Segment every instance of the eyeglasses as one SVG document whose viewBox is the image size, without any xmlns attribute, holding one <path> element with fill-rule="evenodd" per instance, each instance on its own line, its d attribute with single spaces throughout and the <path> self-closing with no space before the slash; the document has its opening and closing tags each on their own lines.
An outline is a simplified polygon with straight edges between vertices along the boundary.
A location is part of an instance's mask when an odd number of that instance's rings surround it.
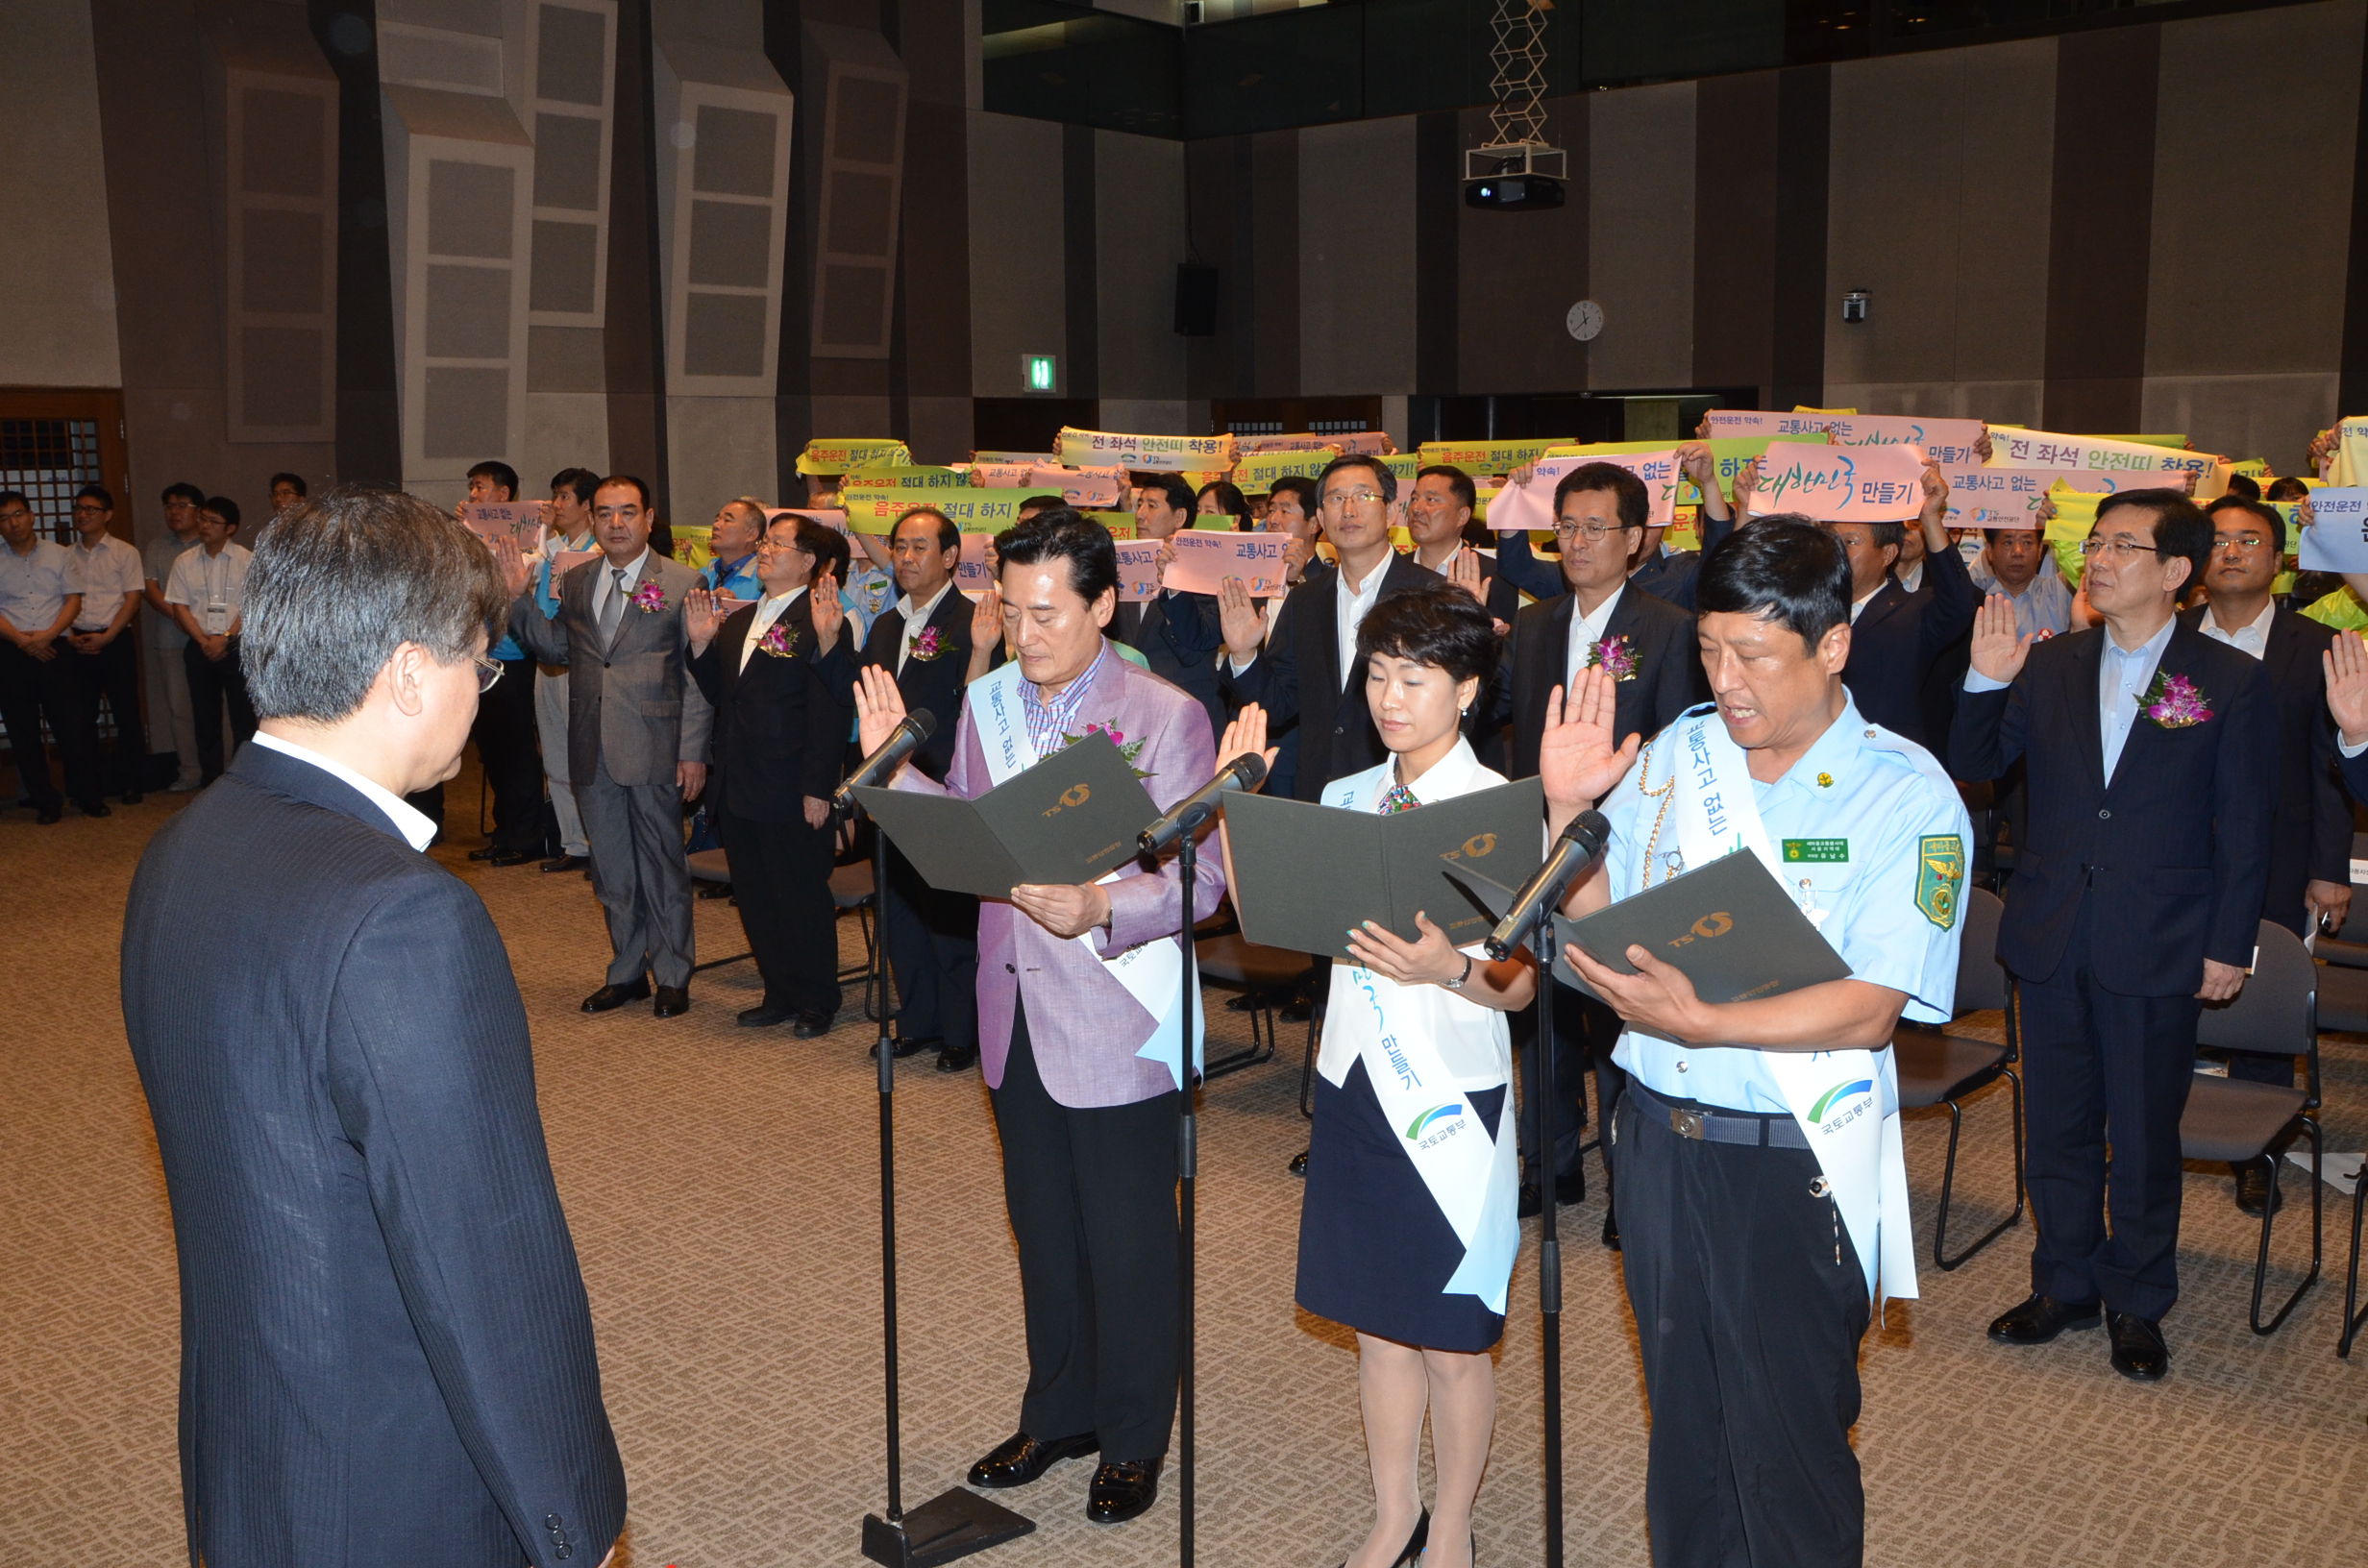
<svg viewBox="0 0 2368 1568">
<path fill-rule="evenodd" d="M 2269 548 L 2270 541 L 2257 536 L 2245 537 L 2215 537 L 2211 547 L 2213 551 L 2233 554 L 2243 554 Z"/>
<path fill-rule="evenodd" d="M 1560 541 L 1568 542 L 1583 536 L 1591 544 L 1599 542 L 1610 533 L 1626 531 L 1627 525 L 1588 524 L 1583 526 L 1557 522 L 1552 529 Z"/>
<path fill-rule="evenodd" d="M 2092 536 L 2081 542 L 2081 552 L 2085 557 L 2094 557 L 2102 551 L 2109 551 L 2117 561 L 2126 562 L 2135 555 L 2158 553 L 2158 547 L 2151 543 L 2131 541 L 2125 539 L 2102 540 Z"/>
<path fill-rule="evenodd" d="M 473 661 L 477 668 L 478 681 L 481 694 L 490 691 L 503 675 L 505 667 L 500 661 L 484 655 L 473 655 Z"/>
<path fill-rule="evenodd" d="M 1363 505 L 1384 500 L 1378 492 L 1369 489 L 1361 489 L 1356 491 L 1328 493 L 1323 497 L 1321 504 L 1325 508 L 1334 510 Z"/>
</svg>

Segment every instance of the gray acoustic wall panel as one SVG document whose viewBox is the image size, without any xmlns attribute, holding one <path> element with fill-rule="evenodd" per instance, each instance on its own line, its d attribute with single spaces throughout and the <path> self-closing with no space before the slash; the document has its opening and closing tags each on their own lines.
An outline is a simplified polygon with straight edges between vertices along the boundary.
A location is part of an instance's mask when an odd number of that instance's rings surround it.
<svg viewBox="0 0 2368 1568">
<path fill-rule="evenodd" d="M 666 303 L 666 388 L 673 396 L 772 397 L 775 387 L 794 99 L 759 50 L 731 48 L 662 30 L 657 44 L 658 206 L 662 292 Z"/>
<path fill-rule="evenodd" d="M 824 137 L 816 167 L 822 194 L 815 227 L 812 354 L 821 358 L 885 359 L 891 351 L 894 262 L 899 229 L 908 75 L 900 61 L 875 33 L 808 21 L 803 37 L 823 62 L 826 99 L 823 108 Z"/>
</svg>

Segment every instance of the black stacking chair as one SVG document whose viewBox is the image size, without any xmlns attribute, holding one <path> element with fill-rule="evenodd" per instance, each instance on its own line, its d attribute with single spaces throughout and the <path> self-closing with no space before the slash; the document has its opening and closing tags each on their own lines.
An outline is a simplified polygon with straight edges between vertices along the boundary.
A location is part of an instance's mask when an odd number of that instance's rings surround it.
<svg viewBox="0 0 2368 1568">
<path fill-rule="evenodd" d="M 2271 1198 L 2262 1217 L 2249 1322 L 2257 1335 L 2274 1333 L 2320 1275 L 2323 1240 L 2322 1167 L 2323 1139 L 2316 1115 L 2321 1100 L 2317 995 L 2322 970 L 2297 937 L 2282 926 L 2264 920 L 2259 924 L 2253 969 L 2234 1002 L 2205 1006 L 2198 1025 L 2197 1045 L 2223 1050 L 2303 1058 L 2306 1087 L 2299 1089 L 2200 1075 L 2194 1081 L 2180 1127 L 2184 1160 L 2236 1164 L 2268 1162 Z M 2309 1272 L 2266 1324 L 2260 1317 L 2284 1151 L 2299 1136 L 2311 1141 L 2312 1252 Z"/>
<path fill-rule="evenodd" d="M 719 847 L 689 853 L 687 859 L 689 873 L 693 881 L 714 888 L 729 889 L 731 875 L 726 851 Z M 738 954 L 694 965 L 692 972 L 696 973 L 752 959 L 752 951 L 744 950 Z"/>
<path fill-rule="evenodd" d="M 878 935 L 874 918 L 877 903 L 873 865 L 869 857 L 835 866 L 829 879 L 836 912 L 843 914 L 851 909 L 856 911 L 865 947 L 865 957 L 852 966 L 843 966 L 836 976 L 842 984 L 860 979 L 864 982 L 864 1017 L 876 1023 L 879 1016 L 873 987 L 874 973 L 873 950 Z"/>
<path fill-rule="evenodd" d="M 2343 975 L 2322 975 L 2321 1015 L 2324 1028 L 2358 1029 L 2360 1025 L 2327 1021 L 2331 1010 L 2346 1014 L 2368 1014 L 2368 982 L 2356 982 Z M 2368 942 L 2323 936 L 2312 945 L 2315 956 L 2338 969 L 2368 970 Z M 2368 834 L 2355 834 L 2351 855 L 2351 884 L 2355 891 L 2355 907 L 2364 918 L 2355 930 L 2368 928 Z"/>
<path fill-rule="evenodd" d="M 2355 1174 L 2355 1207 L 2344 1309 L 2344 1325 L 2338 1347 L 2338 1357 L 2347 1359 L 2364 1321 L 2368 1319 L 2368 1309 L 2356 1309 L 2359 1282 L 2363 1212 L 2368 1203 L 2368 1162 L 2363 1162 L 2362 1167 Z"/>
<path fill-rule="evenodd" d="M 1895 1032 L 1893 1046 L 1902 1110 L 1946 1105 L 1951 1115 L 1951 1128 L 1935 1237 L 1935 1262 L 1942 1270 L 1954 1270 L 2019 1221 L 2025 1210 L 2022 1086 L 2013 1065 L 2018 1061 L 2018 999 L 1995 953 L 2003 902 L 1994 893 L 1975 887 L 1966 893 L 1953 1013 L 1957 1016 L 1995 1009 L 2005 1014 L 2007 1041 L 2002 1044 L 1950 1035 L 1930 1027 L 1905 1023 Z M 2011 1213 L 1952 1259 L 1944 1246 L 1961 1126 L 1961 1101 L 2003 1076 L 2010 1086 L 2013 1148 L 2014 1202 Z"/>
</svg>

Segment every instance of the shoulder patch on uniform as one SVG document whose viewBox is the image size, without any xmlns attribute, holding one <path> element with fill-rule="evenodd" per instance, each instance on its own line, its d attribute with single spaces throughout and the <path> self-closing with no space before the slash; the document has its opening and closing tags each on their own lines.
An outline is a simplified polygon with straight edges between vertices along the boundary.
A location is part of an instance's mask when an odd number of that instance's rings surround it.
<svg viewBox="0 0 2368 1568">
<path fill-rule="evenodd" d="M 1914 904 L 1932 923 L 1945 931 L 1955 925 L 1960 904 L 1959 893 L 1964 872 L 1963 843 L 1958 834 L 1920 837 L 1919 844 L 1919 869 Z"/>
</svg>

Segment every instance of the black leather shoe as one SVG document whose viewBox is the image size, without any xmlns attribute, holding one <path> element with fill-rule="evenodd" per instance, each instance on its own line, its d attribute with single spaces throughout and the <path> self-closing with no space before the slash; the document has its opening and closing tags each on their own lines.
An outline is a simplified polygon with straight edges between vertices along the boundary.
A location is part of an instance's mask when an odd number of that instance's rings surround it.
<svg viewBox="0 0 2368 1568">
<path fill-rule="evenodd" d="M 1286 1022 L 1304 1022 L 1309 1020 L 1315 1009 L 1315 1003 L 1307 996 L 1295 996 L 1278 1010 L 1279 1020 Z"/>
<path fill-rule="evenodd" d="M 1607 1248 L 1616 1252 L 1622 1251 L 1621 1240 L 1615 1211 L 1608 1204 L 1601 1235 L 1602 1244 Z"/>
<path fill-rule="evenodd" d="M 537 858 L 538 850 L 504 848 L 486 857 L 486 864 L 498 868 L 506 868 L 517 866 Z"/>
<path fill-rule="evenodd" d="M 1584 1167 L 1555 1178 L 1555 1188 L 1558 1207 L 1571 1207 L 1585 1201 L 1586 1190 Z M 1517 1217 L 1524 1218 L 1540 1214 L 1542 1210 L 1542 1196 L 1535 1179 L 1525 1179 L 1520 1185 L 1517 1207 Z"/>
<path fill-rule="evenodd" d="M 941 1049 L 936 1061 L 936 1070 L 943 1073 L 957 1073 L 968 1069 L 978 1062 L 979 1051 L 975 1045 L 948 1046 Z"/>
<path fill-rule="evenodd" d="M 968 1473 L 969 1485 L 989 1489 L 1005 1489 L 1030 1484 L 1055 1463 L 1098 1452 L 1099 1439 L 1092 1432 L 1041 1443 L 1024 1431 L 1013 1435 L 974 1464 Z"/>
<path fill-rule="evenodd" d="M 672 987 L 660 986 L 656 988 L 654 1015 L 661 1019 L 678 1017 L 687 1012 L 690 1004 L 686 987 Z"/>
<path fill-rule="evenodd" d="M 2158 1322 L 2108 1310 L 2104 1314 L 2111 1346 L 2110 1362 L 2114 1370 L 2134 1381 L 2154 1383 L 2166 1376 L 2169 1360 L 2167 1346 Z"/>
<path fill-rule="evenodd" d="M 793 1030 L 795 1037 L 802 1040 L 819 1038 L 831 1032 L 836 1021 L 831 1014 L 815 1011 L 798 1013 Z"/>
<path fill-rule="evenodd" d="M 789 1009 L 778 1009 L 767 1006 L 759 1006 L 741 1011 L 737 1016 L 738 1026 L 751 1028 L 771 1027 L 789 1020 L 796 1017 L 794 1011 Z"/>
<path fill-rule="evenodd" d="M 897 1060 L 901 1060 L 929 1048 L 943 1048 L 943 1037 L 923 1037 L 911 1038 L 896 1037 L 891 1040 L 892 1057 Z M 876 1060 L 877 1044 L 876 1039 L 867 1050 L 867 1059 Z"/>
<path fill-rule="evenodd" d="M 1303 1178 L 1307 1175 L 1310 1151 L 1303 1149 L 1289 1162 L 1287 1168 L 1288 1173 L 1294 1176 Z"/>
<path fill-rule="evenodd" d="M 581 870 L 589 871 L 589 858 L 563 853 L 559 857 L 542 862 L 540 869 L 545 873 L 556 873 Z"/>
<path fill-rule="evenodd" d="M 645 976 L 626 985 L 605 984 L 584 1000 L 582 1011 L 595 1014 L 613 1010 L 629 1002 L 648 998 L 651 994 L 649 980 Z"/>
<path fill-rule="evenodd" d="M 1086 1515 L 1091 1522 L 1112 1525 L 1130 1520 L 1149 1510 L 1156 1499 L 1162 1458 L 1127 1461 L 1106 1461 L 1098 1467 L 1090 1482 Z"/>
<path fill-rule="evenodd" d="M 106 818 L 111 816 L 111 810 L 103 798 L 94 797 L 78 803 L 79 808 L 85 816 L 94 818 Z"/>
<path fill-rule="evenodd" d="M 699 886 L 695 896 L 701 900 L 728 899 L 733 897 L 733 889 L 730 883 L 703 883 Z"/>
<path fill-rule="evenodd" d="M 2237 1209 L 2258 1219 L 2269 1210 L 2282 1211 L 2284 1201 L 2282 1188 L 2273 1187 L 2271 1167 L 2266 1160 L 2237 1166 L 2235 1170 L 2234 1199 Z"/>
<path fill-rule="evenodd" d="M 2097 1327 L 2101 1321 L 2100 1307 L 2095 1303 L 2080 1306 L 2064 1303 L 2036 1293 L 1990 1323 L 1987 1333 L 1989 1338 L 1999 1343 L 2018 1345 L 2036 1345 L 2049 1342 L 2067 1330 L 2084 1331 Z"/>
<path fill-rule="evenodd" d="M 503 852 L 499 846 L 489 844 L 467 852 L 467 858 L 473 862 L 481 862 L 488 861 Z"/>
</svg>

